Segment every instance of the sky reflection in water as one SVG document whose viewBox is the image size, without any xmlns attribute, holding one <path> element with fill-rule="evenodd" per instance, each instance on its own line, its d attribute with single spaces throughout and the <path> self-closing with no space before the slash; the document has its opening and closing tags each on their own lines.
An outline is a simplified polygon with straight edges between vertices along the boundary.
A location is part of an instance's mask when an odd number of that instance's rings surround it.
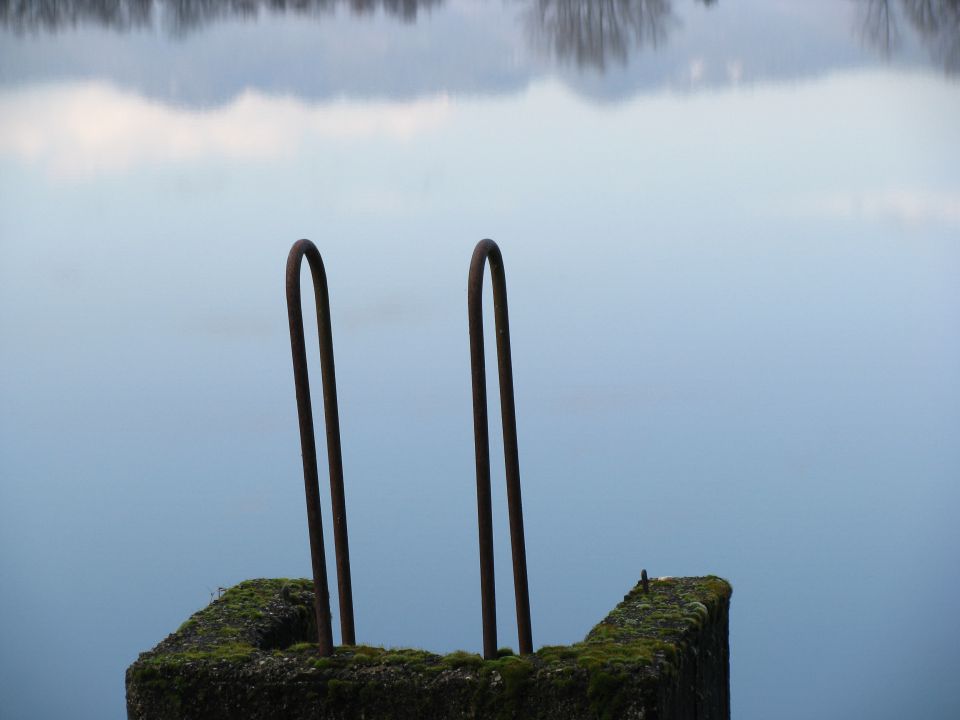
<svg viewBox="0 0 960 720">
<path fill-rule="evenodd" d="M 122 670 L 223 586 L 254 576 L 305 575 L 309 566 L 282 284 L 285 251 L 302 235 L 321 246 L 330 276 L 359 640 L 377 644 L 479 649 L 480 635 L 465 290 L 472 243 L 490 235 L 503 247 L 509 285 L 535 645 L 576 641 L 647 568 L 654 574 L 718 573 L 733 581 L 733 708 L 735 717 L 956 717 L 959 621 L 955 612 L 960 411 L 960 174 L 957 4 L 952 2 L 384 2 L 241 3 L 50 3 L 0 5 L 0 612 L 0 712 L 5 718 L 123 717 Z M 514 642 L 505 501 L 495 482 L 501 643 Z"/>
</svg>

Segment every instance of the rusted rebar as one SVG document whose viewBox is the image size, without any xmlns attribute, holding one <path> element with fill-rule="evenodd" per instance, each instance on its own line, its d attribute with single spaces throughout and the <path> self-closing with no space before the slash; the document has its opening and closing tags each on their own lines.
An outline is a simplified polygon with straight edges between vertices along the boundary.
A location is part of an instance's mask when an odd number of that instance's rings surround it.
<svg viewBox="0 0 960 720">
<path fill-rule="evenodd" d="M 338 585 L 342 645 L 355 645 L 355 637 L 351 580 L 335 372 L 327 281 L 322 258 L 316 246 L 304 238 L 293 245 L 288 256 L 286 268 L 286 294 L 301 443 L 314 588 L 319 651 L 322 656 L 331 656 L 333 649 L 330 603 L 326 567 L 313 419 L 301 302 L 300 271 L 303 257 L 307 258 L 313 281 L 318 328 L 326 438 Z"/>
<path fill-rule="evenodd" d="M 522 508 L 507 299 L 503 262 L 499 248 L 492 240 L 486 239 L 477 244 L 472 257 L 468 278 L 468 310 L 473 398 L 482 608 L 484 658 L 491 659 L 497 658 L 496 609 L 487 406 L 482 301 L 484 266 L 489 259 L 493 293 L 507 495 L 512 551 L 514 583 L 520 655 L 532 653 L 532 641 Z"/>
</svg>

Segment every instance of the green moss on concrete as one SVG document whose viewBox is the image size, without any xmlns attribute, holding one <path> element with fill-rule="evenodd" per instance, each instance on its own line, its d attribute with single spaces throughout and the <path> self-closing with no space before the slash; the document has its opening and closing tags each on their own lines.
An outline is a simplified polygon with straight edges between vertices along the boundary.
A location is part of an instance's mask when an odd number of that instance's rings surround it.
<svg viewBox="0 0 960 720">
<path fill-rule="evenodd" d="M 482 657 L 478 654 L 461 651 L 457 651 L 443 656 L 442 661 L 447 667 L 454 668 L 479 669 L 483 662 Z"/>
</svg>

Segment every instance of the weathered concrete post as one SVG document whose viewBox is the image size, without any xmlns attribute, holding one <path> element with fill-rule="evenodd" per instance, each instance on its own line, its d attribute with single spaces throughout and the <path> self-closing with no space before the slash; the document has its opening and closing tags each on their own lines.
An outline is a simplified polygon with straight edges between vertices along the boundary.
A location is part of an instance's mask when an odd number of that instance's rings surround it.
<svg viewBox="0 0 960 720">
<path fill-rule="evenodd" d="M 360 646 L 336 648 L 331 658 L 318 656 L 311 580 L 252 580 L 239 584 L 193 616 L 154 649 L 141 655 L 126 674 L 128 718 L 134 720 L 439 720 L 446 718 L 564 720 L 726 720 L 730 716 L 728 618 L 731 586 L 723 579 L 713 577 L 649 579 L 647 593 L 639 583 L 581 642 L 568 646 L 543 647 L 528 656 L 505 655 L 489 661 L 465 651 L 442 656 L 423 651 Z"/>
</svg>

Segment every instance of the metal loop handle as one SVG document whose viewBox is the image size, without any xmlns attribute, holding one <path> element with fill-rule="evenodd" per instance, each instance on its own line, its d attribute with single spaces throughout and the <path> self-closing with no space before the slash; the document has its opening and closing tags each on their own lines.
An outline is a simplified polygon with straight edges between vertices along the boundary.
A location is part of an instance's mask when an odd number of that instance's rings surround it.
<svg viewBox="0 0 960 720">
<path fill-rule="evenodd" d="M 303 238 L 293 245 L 288 256 L 286 268 L 286 294 L 301 443 L 314 587 L 319 652 L 323 656 L 331 656 L 333 649 L 330 603 L 326 567 L 313 419 L 301 304 L 300 271 L 302 260 L 306 256 L 312 276 L 317 316 L 326 435 L 340 610 L 341 636 L 343 645 L 355 645 L 355 637 L 347 528 L 335 372 L 327 281 L 321 254 L 312 242 Z"/>
<path fill-rule="evenodd" d="M 477 244 L 472 257 L 468 278 L 468 307 L 475 443 L 484 657 L 491 660 L 497 657 L 496 611 L 488 429 L 482 301 L 482 289 L 485 263 L 489 260 L 493 293 L 506 480 L 520 655 L 532 653 L 532 643 L 522 508 L 507 299 L 504 269 L 500 249 L 493 240 L 485 239 Z"/>
</svg>

